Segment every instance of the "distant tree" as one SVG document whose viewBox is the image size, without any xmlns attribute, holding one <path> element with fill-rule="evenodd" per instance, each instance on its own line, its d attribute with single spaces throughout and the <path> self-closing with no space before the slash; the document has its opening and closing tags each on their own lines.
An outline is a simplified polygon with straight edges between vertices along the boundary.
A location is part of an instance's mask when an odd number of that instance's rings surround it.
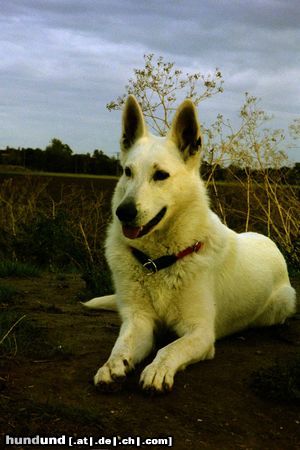
<svg viewBox="0 0 300 450">
<path fill-rule="evenodd" d="M 93 163 L 92 168 L 93 166 L 92 173 L 99 174 L 116 175 L 117 171 L 118 162 L 115 158 L 111 158 L 102 151 L 103 150 L 95 149 L 92 156 Z"/>
<path fill-rule="evenodd" d="M 54 138 L 50 141 L 52 142 L 47 146 L 45 150 L 46 152 L 54 154 L 71 156 L 73 152 L 71 148 L 66 144 L 62 143 L 63 142 L 56 138 Z"/>
<path fill-rule="evenodd" d="M 45 151 L 42 150 L 38 148 L 34 149 L 30 148 L 22 148 L 22 152 L 23 166 L 31 169 L 38 170 L 44 170 L 45 168 L 45 162 L 46 156 Z"/>
<path fill-rule="evenodd" d="M 2 153 L 1 158 L 1 164 L 12 165 L 21 166 L 22 164 L 22 156 L 20 150 L 7 146 L 5 150 L 0 153 Z"/>
<path fill-rule="evenodd" d="M 300 186 L 300 163 L 295 163 L 294 167 L 293 168 L 289 168 L 288 178 L 288 182 L 292 185 Z"/>
<path fill-rule="evenodd" d="M 77 173 L 84 173 L 82 174 L 89 173 L 93 173 L 91 169 L 91 157 L 89 153 L 85 154 L 76 154 L 72 155 L 72 172 Z"/>
<path fill-rule="evenodd" d="M 46 170 L 58 172 L 68 172 L 72 171 L 72 155 L 73 151 L 68 145 L 63 143 L 57 138 L 53 138 L 50 144 L 46 147 L 45 151 L 46 155 Z"/>
</svg>

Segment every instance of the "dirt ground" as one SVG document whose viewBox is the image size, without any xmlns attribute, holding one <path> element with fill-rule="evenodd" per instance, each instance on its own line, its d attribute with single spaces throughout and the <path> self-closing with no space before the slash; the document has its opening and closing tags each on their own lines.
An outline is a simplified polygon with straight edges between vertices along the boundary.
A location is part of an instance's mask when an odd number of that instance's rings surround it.
<svg viewBox="0 0 300 450">
<path fill-rule="evenodd" d="M 299 399 L 271 397 L 253 388 L 254 372 L 299 357 L 300 341 L 300 321 L 298 315 L 286 325 L 264 329 L 249 330 L 219 341 L 216 346 L 215 360 L 197 363 L 177 375 L 173 392 L 166 395 L 149 397 L 139 390 L 138 379 L 144 363 L 127 380 L 120 391 L 109 394 L 97 390 L 92 383 L 93 374 L 108 356 L 118 333 L 119 321 L 115 313 L 86 311 L 79 302 L 79 294 L 85 287 L 78 275 L 66 275 L 48 274 L 40 278 L 4 280 L 20 290 L 20 294 L 14 300 L 0 305 L 0 314 L 14 313 L 14 320 L 26 315 L 9 335 L 10 348 L 0 356 L 0 448 L 45 448 L 45 445 L 5 445 L 5 437 L 65 437 L 67 444 L 70 437 L 76 448 L 110 449 L 114 446 L 109 441 L 96 443 L 99 438 L 116 438 L 118 448 L 137 448 L 139 442 L 130 439 L 140 437 L 142 442 L 149 438 L 154 439 L 152 448 L 163 448 L 158 439 L 172 437 L 167 443 L 175 449 L 218 450 L 244 449 L 251 450 L 287 450 L 300 448 L 300 407 Z M 298 277 L 293 283 L 300 294 L 300 281 Z M 7 330 L 1 329 L 0 340 Z M 63 448 L 57 444 L 50 448 Z"/>
</svg>

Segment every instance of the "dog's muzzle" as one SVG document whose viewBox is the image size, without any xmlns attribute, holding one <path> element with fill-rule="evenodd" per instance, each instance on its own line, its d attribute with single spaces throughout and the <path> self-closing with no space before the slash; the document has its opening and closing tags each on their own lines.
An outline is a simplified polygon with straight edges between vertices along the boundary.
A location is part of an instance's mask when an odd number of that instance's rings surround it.
<svg viewBox="0 0 300 450">
<path fill-rule="evenodd" d="M 135 204 L 131 202 L 126 202 L 128 203 L 123 203 L 117 208 L 116 213 L 117 216 L 122 223 L 122 228 L 124 236 L 130 239 L 135 239 L 143 236 L 149 233 L 162 219 L 167 211 L 167 207 L 163 207 L 156 216 L 149 221 L 146 225 L 142 226 L 136 226 L 134 222 L 137 216 L 137 210 Z"/>
</svg>

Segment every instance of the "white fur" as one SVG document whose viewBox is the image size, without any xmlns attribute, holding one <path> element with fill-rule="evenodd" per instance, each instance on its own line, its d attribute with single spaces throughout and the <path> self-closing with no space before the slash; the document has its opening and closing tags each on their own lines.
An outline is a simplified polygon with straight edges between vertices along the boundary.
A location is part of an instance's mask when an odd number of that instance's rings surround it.
<svg viewBox="0 0 300 450">
<path fill-rule="evenodd" d="M 123 141 L 122 166 L 131 168 L 132 176 L 123 175 L 118 182 L 113 199 L 113 221 L 109 228 L 106 246 L 106 254 L 113 276 L 116 295 L 91 300 L 86 306 L 113 310 L 116 304 L 122 320 L 120 333 L 108 361 L 99 369 L 94 378 L 95 384 L 110 385 L 114 383 L 148 355 L 153 347 L 154 330 L 161 324 L 170 328 L 178 334 L 178 339 L 158 351 L 154 361 L 143 370 L 140 381 L 143 388 L 158 391 L 166 391 L 172 388 L 175 373 L 191 363 L 214 357 L 215 340 L 248 327 L 265 326 L 280 323 L 295 312 L 295 292 L 290 284 L 285 261 L 275 244 L 265 236 L 255 233 L 238 234 L 226 227 L 210 209 L 204 185 L 199 176 L 200 152 L 192 151 L 185 141 L 185 127 L 192 123 L 191 133 L 199 136 L 199 128 L 195 108 L 191 102 L 185 101 L 178 109 L 169 135 L 164 139 L 148 134 L 141 111 L 134 97 L 128 98 L 123 117 Z M 123 235 L 121 224 L 115 213 L 118 206 L 126 199 L 133 199 L 138 209 L 136 224 L 142 226 L 149 222 L 163 207 L 167 206 L 166 214 L 159 224 L 145 236 L 130 240 Z M 180 260 L 172 266 L 149 276 L 146 269 L 132 256 L 130 245 L 139 249 L 154 259 L 163 255 L 176 253 L 192 245 L 197 241 L 204 243 L 201 250 Z M 153 181 L 153 174 L 158 168 L 170 174 L 169 178 L 161 181 Z M 133 114 L 137 125 L 130 128 Z"/>
<path fill-rule="evenodd" d="M 88 302 L 82 303 L 85 306 L 92 309 L 99 309 L 104 310 L 117 311 L 117 307 L 116 302 L 115 295 L 108 295 L 106 296 L 99 297 L 89 300 Z"/>
</svg>

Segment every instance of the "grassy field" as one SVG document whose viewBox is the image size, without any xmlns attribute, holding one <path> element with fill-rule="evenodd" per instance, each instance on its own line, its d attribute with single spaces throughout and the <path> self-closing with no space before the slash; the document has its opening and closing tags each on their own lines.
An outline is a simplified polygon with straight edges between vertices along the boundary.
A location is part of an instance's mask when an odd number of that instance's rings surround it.
<svg viewBox="0 0 300 450">
<path fill-rule="evenodd" d="M 17 170 L 13 170 L 4 166 L 0 166 L 0 177 L 13 176 L 22 176 L 26 175 L 27 176 L 50 177 L 69 178 L 92 179 L 118 179 L 118 176 L 102 175 L 81 174 L 67 173 L 46 172 L 40 171 L 35 171 L 27 169 L 21 168 Z"/>
</svg>

